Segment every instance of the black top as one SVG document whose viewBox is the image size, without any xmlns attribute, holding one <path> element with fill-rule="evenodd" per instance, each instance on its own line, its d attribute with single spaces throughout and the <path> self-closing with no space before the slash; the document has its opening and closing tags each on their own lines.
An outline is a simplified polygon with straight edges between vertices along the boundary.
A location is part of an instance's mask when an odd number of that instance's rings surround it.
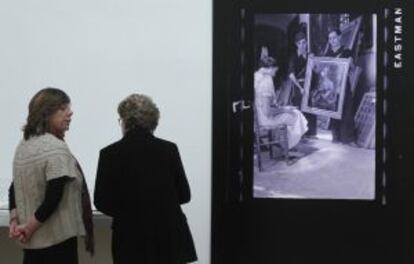
<svg viewBox="0 0 414 264">
<path fill-rule="evenodd" d="M 140 248 L 140 245 L 145 245 L 145 248 L 157 248 L 158 256 L 164 259 L 163 263 L 181 263 L 195 261 L 197 258 L 191 234 L 184 214 L 181 209 L 180 204 L 189 202 L 191 197 L 189 186 L 177 146 L 173 143 L 156 137 L 141 128 L 130 131 L 120 140 L 104 148 L 100 152 L 95 188 L 94 201 L 96 208 L 102 212 L 113 217 L 113 227 L 114 235 L 125 234 L 127 246 L 136 245 L 131 248 Z M 144 254 L 152 254 L 150 251 Z M 120 246 L 115 243 L 114 247 Z"/>
<path fill-rule="evenodd" d="M 325 55 L 325 56 L 329 57 L 344 58 L 349 58 L 353 55 L 352 54 L 351 50 L 347 49 L 342 46 L 335 52 L 330 48 L 329 49 Z"/>
<path fill-rule="evenodd" d="M 302 78 L 304 78 L 305 74 L 306 74 L 305 69 L 306 71 L 307 58 L 298 55 L 296 51 L 289 59 L 288 72 L 288 76 L 292 73 L 294 74 L 297 79 Z"/>
<path fill-rule="evenodd" d="M 53 213 L 57 208 L 62 198 L 65 184 L 70 178 L 66 176 L 54 179 L 48 181 L 46 187 L 45 197 L 42 203 L 35 212 L 36 219 L 40 222 L 45 222 Z M 16 208 L 14 187 L 12 182 L 9 188 L 9 210 Z"/>
<path fill-rule="evenodd" d="M 299 79 L 304 79 L 306 72 L 307 60 L 307 56 L 306 58 L 301 55 L 299 56 L 296 51 L 295 53 L 291 55 L 289 59 L 288 72 L 288 76 L 292 73 L 293 73 L 300 85 L 304 85 L 303 80 L 300 81 Z M 292 88 L 289 97 L 289 103 L 299 108 L 301 108 L 302 98 L 302 94 L 296 86 L 291 81 Z"/>
<path fill-rule="evenodd" d="M 355 126 L 354 119 L 355 115 L 353 97 L 349 83 L 347 79 L 345 90 L 343 102 L 342 115 L 341 119 L 331 119 L 330 126 L 332 132 L 333 140 L 341 142 L 347 144 L 355 141 L 356 137 L 355 130 Z M 349 58 L 352 56 L 352 52 L 342 46 L 335 52 L 333 52 L 332 49 L 329 49 L 325 56 L 331 57 L 342 58 Z"/>
</svg>

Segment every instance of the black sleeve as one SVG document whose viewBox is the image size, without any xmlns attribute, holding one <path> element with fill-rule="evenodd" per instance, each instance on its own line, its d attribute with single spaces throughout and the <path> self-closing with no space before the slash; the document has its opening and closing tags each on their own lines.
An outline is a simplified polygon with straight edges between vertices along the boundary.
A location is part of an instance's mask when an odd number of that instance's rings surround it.
<svg viewBox="0 0 414 264">
<path fill-rule="evenodd" d="M 288 66 L 287 75 L 289 78 L 289 76 L 292 72 L 295 76 L 295 69 L 296 65 L 295 58 L 293 55 L 289 57 Z"/>
<path fill-rule="evenodd" d="M 65 177 L 60 177 L 55 179 L 49 180 L 46 187 L 45 197 L 42 203 L 38 208 L 35 213 L 36 219 L 40 222 L 44 222 L 51 216 L 58 206 L 63 196 L 64 187 L 66 182 L 72 179 L 67 176 L 63 176 Z"/>
<path fill-rule="evenodd" d="M 341 57 L 344 58 L 348 58 L 352 57 L 352 51 L 348 49 L 344 49 L 342 52 Z"/>
<path fill-rule="evenodd" d="M 189 185 L 186 176 L 182 162 L 181 158 L 180 157 L 179 151 L 176 145 L 174 145 L 173 151 L 173 155 L 172 170 L 174 177 L 175 186 L 177 189 L 178 197 L 180 204 L 188 203 L 189 202 L 191 198 L 191 194 Z"/>
<path fill-rule="evenodd" d="M 101 151 L 99 157 L 98 163 L 97 174 L 95 182 L 94 199 L 94 204 L 97 209 L 103 213 L 110 216 L 114 216 L 115 212 L 115 208 L 114 201 L 115 197 L 114 192 L 115 186 L 113 182 L 112 167 L 110 163 L 111 159 L 110 159 L 105 151 Z"/>
<path fill-rule="evenodd" d="M 15 199 L 15 195 L 13 182 L 12 182 L 9 188 L 9 209 L 10 211 L 16 208 Z"/>
</svg>

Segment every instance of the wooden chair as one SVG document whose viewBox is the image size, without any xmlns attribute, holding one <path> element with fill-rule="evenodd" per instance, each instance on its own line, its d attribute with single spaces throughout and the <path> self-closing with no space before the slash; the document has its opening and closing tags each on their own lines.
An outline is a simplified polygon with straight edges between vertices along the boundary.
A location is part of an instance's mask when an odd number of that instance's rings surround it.
<svg viewBox="0 0 414 264">
<path fill-rule="evenodd" d="M 267 127 L 260 126 L 258 120 L 255 108 L 254 115 L 254 132 L 255 138 L 254 145 L 255 151 L 257 155 L 257 159 L 259 171 L 263 171 L 263 162 L 262 151 L 265 147 L 265 151 L 269 151 L 269 155 L 271 159 L 274 158 L 274 154 L 273 149 L 275 146 L 281 149 L 284 160 L 288 163 L 288 151 L 289 153 L 288 145 L 287 124 L 281 124 L 274 127 Z"/>
</svg>

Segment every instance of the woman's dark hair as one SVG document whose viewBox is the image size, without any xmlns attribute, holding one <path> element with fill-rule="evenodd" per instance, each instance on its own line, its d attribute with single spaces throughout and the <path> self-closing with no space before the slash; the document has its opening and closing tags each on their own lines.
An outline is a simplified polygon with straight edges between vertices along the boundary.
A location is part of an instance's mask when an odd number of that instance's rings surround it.
<svg viewBox="0 0 414 264">
<path fill-rule="evenodd" d="M 328 30 L 328 34 L 332 33 L 330 32 L 335 32 L 339 37 L 342 33 L 340 29 L 336 27 L 333 27 Z"/>
<path fill-rule="evenodd" d="M 24 138 L 26 140 L 33 136 L 41 135 L 49 131 L 49 120 L 52 114 L 53 114 L 63 106 L 70 103 L 70 99 L 68 95 L 60 89 L 48 87 L 41 90 L 34 95 L 29 103 L 27 121 L 23 128 Z"/>
<path fill-rule="evenodd" d="M 296 43 L 301 40 L 304 39 L 306 40 L 306 34 L 304 32 L 300 31 L 296 33 L 295 36 L 295 43 Z"/>
<path fill-rule="evenodd" d="M 262 58 L 259 62 L 259 68 L 263 67 L 264 68 L 268 68 L 277 66 L 276 65 L 276 60 L 272 57 L 266 57 Z"/>
</svg>

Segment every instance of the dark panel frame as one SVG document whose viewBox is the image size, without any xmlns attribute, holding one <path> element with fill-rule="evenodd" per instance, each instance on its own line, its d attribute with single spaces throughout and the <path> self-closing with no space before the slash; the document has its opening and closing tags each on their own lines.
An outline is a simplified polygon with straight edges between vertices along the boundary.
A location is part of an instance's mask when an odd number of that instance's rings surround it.
<svg viewBox="0 0 414 264">
<path fill-rule="evenodd" d="M 213 264 L 230 263 L 254 263 L 258 264 L 277 263 L 412 263 L 414 259 L 412 247 L 414 243 L 414 179 L 412 175 L 410 163 L 413 159 L 413 129 L 409 125 L 414 119 L 414 104 L 409 100 L 414 97 L 413 80 L 405 77 L 413 63 L 413 54 L 407 47 L 413 47 L 412 35 L 406 34 L 404 41 L 405 51 L 404 69 L 400 71 L 391 68 L 383 69 L 382 65 L 383 57 L 381 50 L 391 51 L 393 47 L 391 42 L 384 46 L 382 30 L 387 23 L 391 26 L 392 20 L 385 21 L 381 19 L 384 12 L 384 7 L 396 7 L 401 6 L 405 8 L 405 32 L 413 32 L 413 20 L 407 14 L 412 13 L 413 9 L 409 11 L 407 2 L 369 1 L 290 1 L 281 5 L 280 1 L 227 1 L 213 0 L 213 145 L 212 170 L 213 174 L 212 215 L 212 248 L 211 257 Z M 236 85 L 246 87 L 251 80 L 247 73 L 243 79 L 238 77 L 243 69 L 233 67 L 245 60 L 246 65 L 254 65 L 248 55 L 241 60 L 240 50 L 254 45 L 240 43 L 241 34 L 238 30 L 241 24 L 253 18 L 251 11 L 260 12 L 274 10 L 281 13 L 322 13 L 352 11 L 374 13 L 378 15 L 378 71 L 377 87 L 383 87 L 384 75 L 388 76 L 388 87 L 385 91 L 378 89 L 378 98 L 387 98 L 387 110 L 384 114 L 384 106 L 381 99 L 377 107 L 377 149 L 376 160 L 378 169 L 376 187 L 382 187 L 385 174 L 386 188 L 376 188 L 376 201 L 260 199 L 252 199 L 252 176 L 242 178 L 240 173 L 252 167 L 252 161 L 242 159 L 243 155 L 252 157 L 251 142 L 246 142 L 241 148 L 234 145 L 246 138 L 251 138 L 252 130 L 245 135 L 241 131 L 248 131 L 248 124 L 252 119 L 252 112 L 246 111 L 233 114 L 231 102 L 241 99 L 251 103 L 252 94 L 238 94 L 230 89 Z M 247 40 L 251 31 L 247 30 L 244 34 Z M 233 194 L 231 186 L 235 186 L 239 189 Z M 246 66 L 244 70 L 251 73 L 250 66 Z M 387 129 L 383 127 L 385 121 Z M 240 124 L 240 120 L 246 120 Z"/>
</svg>

